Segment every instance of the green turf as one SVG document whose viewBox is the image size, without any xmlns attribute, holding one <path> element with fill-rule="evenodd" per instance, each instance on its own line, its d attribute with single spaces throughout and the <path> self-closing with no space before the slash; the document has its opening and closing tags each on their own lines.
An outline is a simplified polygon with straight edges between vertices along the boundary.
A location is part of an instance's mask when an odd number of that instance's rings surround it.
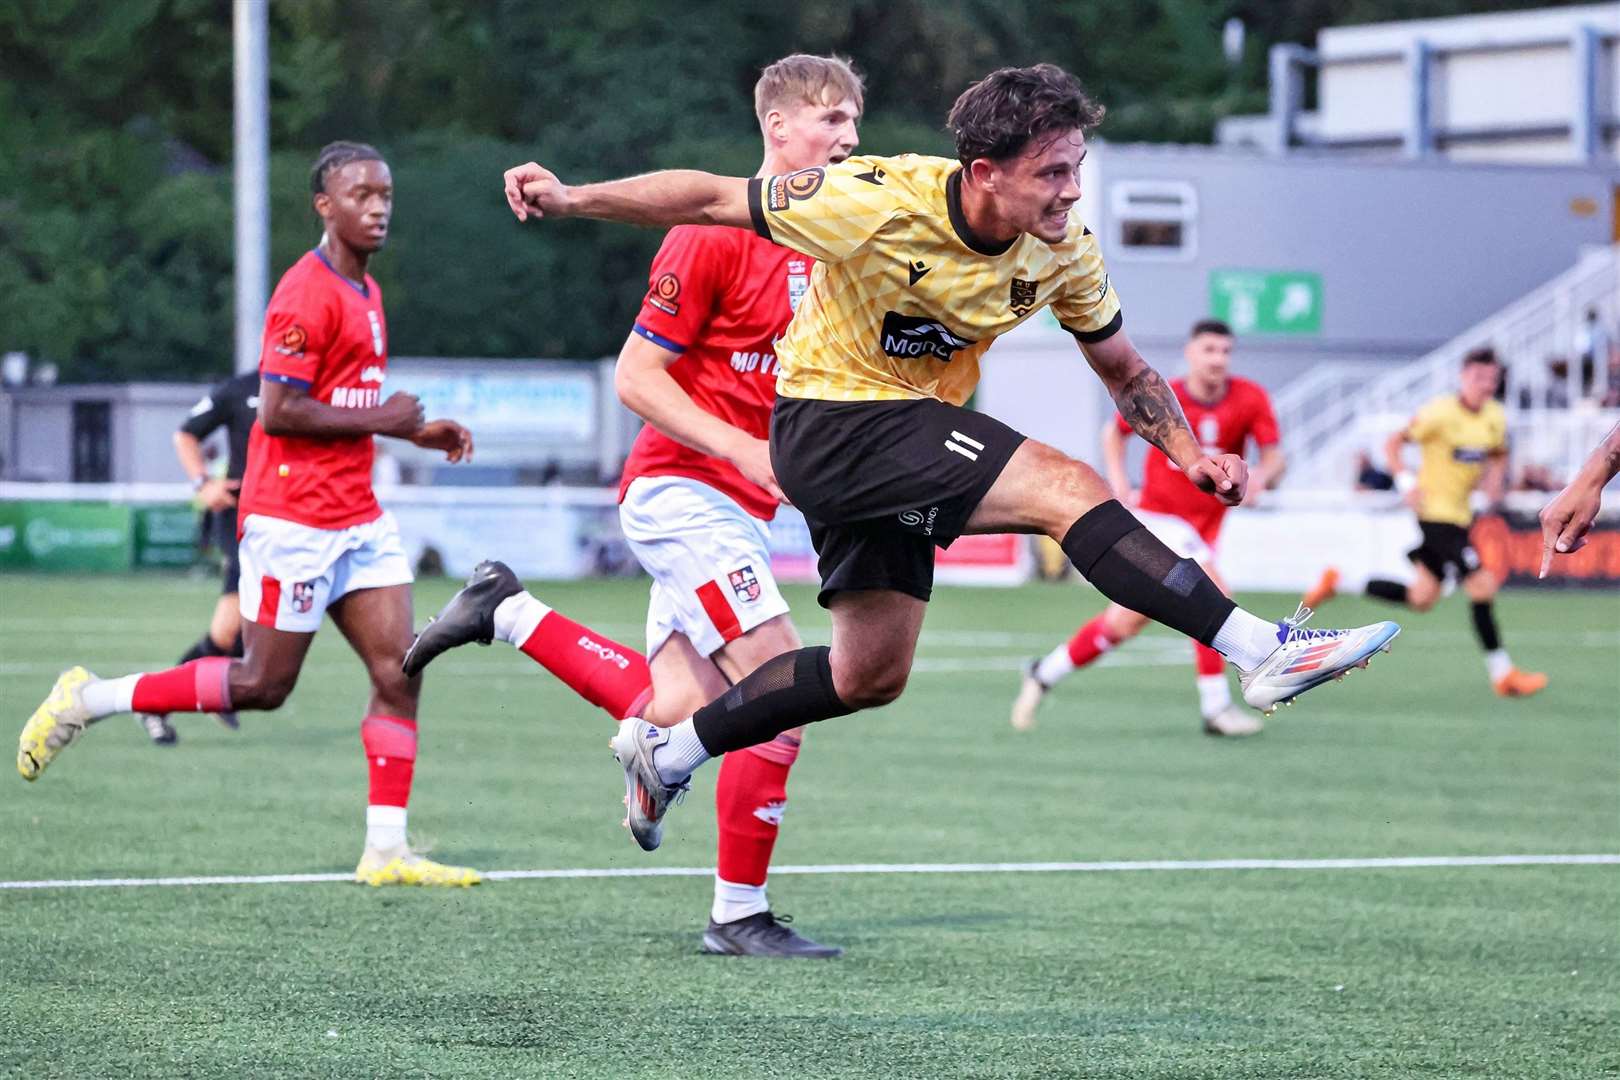
<svg viewBox="0 0 1620 1080">
<path fill-rule="evenodd" d="M 1620 867 L 1571 866 L 1470 869 L 778 877 L 771 897 L 813 935 L 849 948 L 839 962 L 782 964 L 698 956 L 710 885 L 701 878 L 504 881 L 466 892 L 376 891 L 338 884 L 0 892 L 0 1074 L 25 1076 L 654 1076 L 1582 1077 L 1620 1074 Z M 1498 604 L 1507 642 L 1521 664 L 1550 672 L 1552 688 L 1529 702 L 1491 696 L 1460 597 L 1409 623 L 1392 657 L 1282 713 L 1259 739 L 1225 743 L 1200 736 L 1185 644 L 1155 633 L 1059 688 L 1035 732 L 1018 736 L 1005 723 L 1019 659 L 1058 639 L 1098 606 L 1095 594 L 1074 586 L 942 591 L 933 606 L 911 687 L 897 706 L 813 728 L 795 776 L 777 861 L 790 864 L 1620 852 L 1620 597 L 1509 593 Z M 359 664 L 327 629 L 289 706 L 230 735 L 205 718 L 180 718 L 182 744 L 155 750 L 127 717 L 98 725 L 35 785 L 0 779 L 0 879 L 347 871 L 358 854 L 365 774 L 356 729 L 366 694 Z M 618 828 L 620 777 L 604 746 L 611 727 L 508 648 L 452 654 L 429 672 L 411 826 L 443 857 L 491 869 L 711 865 L 713 769 L 669 820 L 664 850 L 644 856 Z M 67 661 L 107 674 L 164 665 L 196 635 L 213 600 L 208 583 L 165 577 L 0 577 L 0 713 L 18 726 Z M 588 582 L 537 590 L 560 608 L 637 643 L 646 584 Z M 824 639 L 827 623 L 805 589 L 789 590 L 809 639 Z M 1364 621 L 1383 611 L 1348 599 L 1328 609 L 1332 621 Z M 436 608 L 450 587 L 422 585 L 420 607 Z M 1249 597 L 1257 611 L 1292 609 L 1285 597 Z"/>
</svg>

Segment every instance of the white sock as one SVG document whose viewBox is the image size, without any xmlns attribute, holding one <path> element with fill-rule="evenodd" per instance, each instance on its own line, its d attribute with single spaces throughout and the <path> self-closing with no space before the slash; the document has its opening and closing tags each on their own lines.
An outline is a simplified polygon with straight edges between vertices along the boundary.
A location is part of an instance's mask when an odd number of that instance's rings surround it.
<svg viewBox="0 0 1620 1080">
<path fill-rule="evenodd" d="M 696 768 L 708 761 L 711 757 L 696 734 L 692 719 L 689 717 L 670 729 L 668 742 L 654 751 L 654 763 L 662 780 L 668 784 L 677 784 L 689 778 Z"/>
<path fill-rule="evenodd" d="M 1200 703 L 1201 715 L 1205 718 L 1214 717 L 1232 705 L 1229 683 L 1225 674 L 1218 675 L 1198 675 L 1196 680 Z"/>
<path fill-rule="evenodd" d="M 379 805 L 368 805 L 366 813 L 366 836 L 365 845 L 367 849 L 388 850 L 406 846 L 407 809 L 402 807 Z"/>
<path fill-rule="evenodd" d="M 1257 667 L 1280 646 L 1279 624 L 1261 619 L 1239 607 L 1235 608 L 1214 636 L 1210 646 L 1244 671 L 1251 671 Z"/>
<path fill-rule="evenodd" d="M 82 699 L 92 717 L 97 719 L 114 714 L 132 711 L 132 701 L 136 682 L 142 677 L 140 673 L 112 679 L 98 679 L 85 684 L 81 690 Z"/>
<path fill-rule="evenodd" d="M 1493 683 L 1498 682 L 1513 670 L 1513 664 L 1505 649 L 1498 648 L 1485 653 L 1485 661 L 1489 677 Z"/>
<path fill-rule="evenodd" d="M 1075 670 L 1075 665 L 1069 655 L 1068 646 L 1066 642 L 1059 645 L 1037 663 L 1035 670 L 1035 676 L 1042 685 L 1050 688 Z"/>
<path fill-rule="evenodd" d="M 533 633 L 537 626 L 553 609 L 525 591 L 506 598 L 497 607 L 493 616 L 495 638 L 520 648 Z"/>
<path fill-rule="evenodd" d="M 711 918 L 716 923 L 728 923 L 769 910 L 765 886 L 742 884 L 728 882 L 716 875 Z"/>
</svg>

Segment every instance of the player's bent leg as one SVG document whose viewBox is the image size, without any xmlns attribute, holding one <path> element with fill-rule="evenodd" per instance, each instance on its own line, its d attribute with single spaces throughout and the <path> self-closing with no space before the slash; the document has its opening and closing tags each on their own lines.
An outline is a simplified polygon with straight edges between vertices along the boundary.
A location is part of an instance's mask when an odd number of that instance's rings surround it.
<svg viewBox="0 0 1620 1080">
<path fill-rule="evenodd" d="M 832 628 L 829 663 L 833 693 L 848 712 L 887 705 L 901 695 L 907 682 L 926 610 L 926 601 L 895 590 L 872 589 L 840 592 L 829 600 Z"/>
<path fill-rule="evenodd" d="M 410 585 L 397 584 L 349 591 L 330 604 L 329 613 L 366 668 L 372 684 L 371 700 L 361 726 L 361 741 L 368 765 L 369 787 L 364 850 L 355 873 L 355 881 L 373 886 L 402 885 L 468 886 L 480 883 L 481 875 L 474 869 L 437 863 L 410 849 L 406 838 L 407 812 L 418 746 L 417 718 L 420 678 L 404 675 L 402 663 L 411 639 L 412 610 Z"/>
<path fill-rule="evenodd" d="M 165 716 L 178 712 L 215 712 L 234 709 L 272 709 L 279 706 L 294 683 L 312 634 L 283 634 L 257 626 L 265 634 L 288 639 L 279 651 L 262 646 L 252 658 L 206 657 L 163 671 L 135 674 L 113 679 L 98 679 L 80 666 L 61 674 L 49 696 L 31 716 L 20 737 L 17 764 L 23 778 L 33 780 L 91 724 L 110 715 L 133 712 Z"/>
<path fill-rule="evenodd" d="M 1400 630 L 1395 623 L 1381 623 L 1346 631 L 1303 630 L 1306 612 L 1274 624 L 1237 607 L 1192 559 L 1179 558 L 1118 502 L 1111 499 L 1095 471 L 1044 445 L 1027 440 L 1016 452 L 969 520 L 969 531 L 990 532 L 1040 530 L 1057 539 L 1078 570 L 1109 599 L 1209 645 L 1240 668 L 1247 703 L 1265 711 L 1367 662 L 1373 652 L 1383 649 Z"/>
</svg>

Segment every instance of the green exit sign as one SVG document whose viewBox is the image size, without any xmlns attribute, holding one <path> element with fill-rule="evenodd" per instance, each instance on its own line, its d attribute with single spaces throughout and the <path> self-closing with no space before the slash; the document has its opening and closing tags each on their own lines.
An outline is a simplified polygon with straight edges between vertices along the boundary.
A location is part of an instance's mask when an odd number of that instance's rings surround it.
<svg viewBox="0 0 1620 1080">
<path fill-rule="evenodd" d="M 1254 270 L 1212 270 L 1209 279 L 1210 298 L 1209 309 L 1214 317 L 1227 322 L 1237 334 L 1320 334 L 1322 324 L 1323 292 L 1321 276 L 1313 272 Z"/>
</svg>

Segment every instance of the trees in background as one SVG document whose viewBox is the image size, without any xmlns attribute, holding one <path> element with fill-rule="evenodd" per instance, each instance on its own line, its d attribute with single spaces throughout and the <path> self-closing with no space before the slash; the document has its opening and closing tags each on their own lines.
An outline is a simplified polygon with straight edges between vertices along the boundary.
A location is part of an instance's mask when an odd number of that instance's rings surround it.
<svg viewBox="0 0 1620 1080">
<path fill-rule="evenodd" d="M 272 272 L 278 274 L 319 238 L 307 194 L 307 168 L 318 147 L 336 137 L 369 140 L 389 155 L 397 186 L 394 236 L 373 269 L 389 298 L 391 346 L 396 355 L 597 356 L 618 349 L 646 285 L 644 271 L 659 238 L 651 232 L 579 222 L 525 229 L 512 220 L 498 192 L 501 170 L 531 157 L 578 181 L 678 165 L 747 174 L 759 163 L 750 89 L 760 67 L 790 50 L 850 55 L 869 80 L 863 147 L 873 152 L 950 152 L 941 122 L 952 100 L 972 79 L 997 66 L 1051 60 L 1075 70 L 1111 111 L 1101 134 L 1114 141 L 1208 141 L 1219 116 L 1265 108 L 1265 48 L 1274 41 L 1310 41 L 1322 25 L 1535 6 L 1525 0 L 1306 0 L 1285 6 L 1246 0 L 1146 0 L 1125 4 L 1004 0 L 824 0 L 800 6 L 711 0 L 675 5 L 606 0 L 283 0 L 272 5 Z M 222 373 L 232 363 L 231 18 L 227 0 L 10 0 L 0 8 L 0 343 L 57 362 L 68 380 L 194 378 Z M 1251 31 L 1242 62 L 1229 66 L 1220 49 L 1220 26 L 1236 14 Z"/>
</svg>

